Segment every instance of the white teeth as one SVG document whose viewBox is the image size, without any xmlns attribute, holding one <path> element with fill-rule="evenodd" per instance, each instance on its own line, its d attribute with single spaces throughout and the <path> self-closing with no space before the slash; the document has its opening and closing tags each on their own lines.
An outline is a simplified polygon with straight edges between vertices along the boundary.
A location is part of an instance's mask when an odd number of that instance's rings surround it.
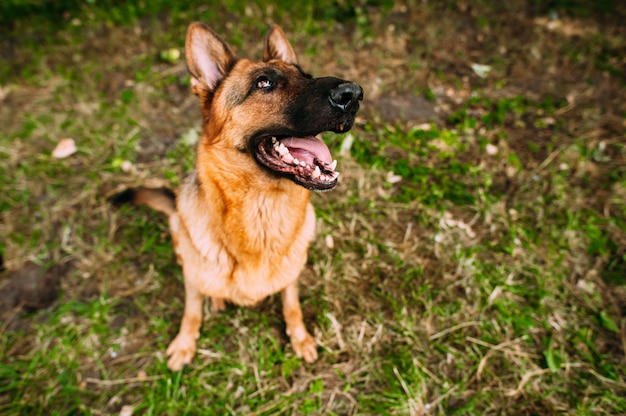
<svg viewBox="0 0 626 416">
<path fill-rule="evenodd" d="M 282 155 L 281 159 L 286 163 L 289 164 L 293 163 L 295 160 L 293 156 L 288 152 L 286 154 Z"/>
<path fill-rule="evenodd" d="M 338 163 L 337 160 L 333 160 L 331 164 L 324 164 L 326 172 L 329 170 L 333 172 L 326 174 L 322 172 L 319 166 L 308 165 L 307 162 L 299 160 L 292 155 L 287 147 L 275 137 L 271 138 L 273 148 L 283 162 L 289 165 L 295 166 L 297 168 L 300 175 L 310 175 L 311 179 L 323 182 L 330 182 L 335 180 L 339 176 L 339 172 L 335 171 Z"/>
<path fill-rule="evenodd" d="M 284 156 L 285 154 L 289 153 L 289 151 L 286 146 L 285 146 L 281 143 L 280 143 L 277 148 L 277 150 L 280 156 Z"/>
</svg>

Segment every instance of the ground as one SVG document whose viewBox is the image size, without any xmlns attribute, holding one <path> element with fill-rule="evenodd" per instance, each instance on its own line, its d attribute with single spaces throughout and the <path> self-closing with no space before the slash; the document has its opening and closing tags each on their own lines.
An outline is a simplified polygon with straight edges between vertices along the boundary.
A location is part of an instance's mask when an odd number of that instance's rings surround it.
<svg viewBox="0 0 626 416">
<path fill-rule="evenodd" d="M 247 4 L 233 0 L 218 6 L 161 2 L 36 2 L 12 0 L 0 5 L 0 161 L 0 248 L 4 270 L 0 272 L 0 411 L 4 414 L 251 414 L 570 415 L 626 414 L 626 47 L 625 6 L 619 2 L 510 2 L 496 7 L 485 2 L 305 2 L 295 10 L 290 2 Z M 187 23 L 197 20 L 207 22 L 243 56 L 260 57 L 262 34 L 271 22 L 279 23 L 291 39 L 305 69 L 317 76 L 333 75 L 362 84 L 366 97 L 356 126 L 348 135 L 326 135 L 343 175 L 337 190 L 314 195 L 319 231 L 300 282 L 305 320 L 319 344 L 320 359 L 310 366 L 293 355 L 284 332 L 278 295 L 253 308 L 231 308 L 220 314 L 207 314 L 193 364 L 178 374 L 167 370 L 163 351 L 176 332 L 182 314 L 183 288 L 163 216 L 143 208 L 109 206 L 105 198 L 116 190 L 141 183 L 176 186 L 193 165 L 193 149 L 201 123 L 196 98 L 189 91 L 183 44 Z M 78 151 L 62 159 L 53 156 L 55 146 L 63 138 L 73 139 Z"/>
</svg>

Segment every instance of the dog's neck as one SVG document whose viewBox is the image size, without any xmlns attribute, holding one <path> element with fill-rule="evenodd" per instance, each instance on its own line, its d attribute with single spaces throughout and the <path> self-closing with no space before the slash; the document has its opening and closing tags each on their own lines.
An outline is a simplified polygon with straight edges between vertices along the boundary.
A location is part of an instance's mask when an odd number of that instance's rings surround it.
<svg viewBox="0 0 626 416">
<path fill-rule="evenodd" d="M 266 199 L 266 204 L 280 205 L 282 198 L 266 198 L 270 195 L 275 197 L 284 195 L 287 201 L 291 201 L 290 206 L 301 207 L 308 203 L 311 191 L 285 178 L 280 177 L 259 168 L 257 162 L 248 154 L 241 150 L 220 148 L 220 144 L 201 144 L 198 149 L 196 164 L 196 170 L 201 186 L 214 186 L 222 191 L 221 195 L 225 203 L 243 206 L 252 203 L 252 199 Z M 277 206 L 276 209 L 288 210 L 290 208 Z"/>
<path fill-rule="evenodd" d="M 205 148 L 204 152 L 199 149 L 196 166 L 198 200 L 203 202 L 196 206 L 209 207 L 207 225 L 197 224 L 199 229 L 189 230 L 193 234 L 197 232 L 201 234 L 213 224 L 219 224 L 219 229 L 211 231 L 238 261 L 248 264 L 258 261 L 269 250 L 275 250 L 278 257 L 286 255 L 300 234 L 298 230 L 305 226 L 304 221 L 306 216 L 301 213 L 311 209 L 309 199 L 311 191 L 284 178 L 276 177 L 255 166 L 256 162 L 248 155 L 237 154 L 236 150 L 232 149 L 225 155 L 220 151 L 211 151 Z M 307 242 L 314 231 L 307 231 Z M 233 169 L 234 162 L 238 168 Z"/>
</svg>

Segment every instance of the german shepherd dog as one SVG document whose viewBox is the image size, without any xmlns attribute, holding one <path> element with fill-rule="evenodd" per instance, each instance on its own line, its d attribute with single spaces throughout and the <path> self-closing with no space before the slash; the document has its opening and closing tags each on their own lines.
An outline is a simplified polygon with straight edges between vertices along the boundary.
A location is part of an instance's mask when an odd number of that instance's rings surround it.
<svg viewBox="0 0 626 416">
<path fill-rule="evenodd" d="M 323 132 L 347 132 L 352 126 L 364 92 L 358 84 L 332 77 L 314 78 L 301 70 L 293 49 L 280 27 L 273 25 L 266 35 L 262 62 L 237 57 L 227 43 L 203 23 L 191 23 L 186 38 L 186 58 L 191 77 L 191 91 L 199 97 L 203 120 L 202 136 L 197 148 L 195 169 L 186 179 L 176 194 L 166 188 L 154 189 L 144 187 L 128 189 L 112 197 L 115 204 L 127 202 L 149 206 L 168 215 L 173 246 L 184 276 L 185 308 L 179 332 L 167 349 L 168 367 L 175 372 L 190 363 L 195 353 L 201 323 L 204 297 L 209 297 L 214 311 L 224 309 L 226 301 L 239 305 L 253 305 L 271 294 L 281 291 L 286 330 L 295 353 L 309 363 L 317 359 L 316 342 L 305 327 L 299 302 L 297 280 L 306 262 L 308 245 L 315 235 L 315 214 L 309 199 L 311 191 L 330 190 L 336 186 L 339 174 L 328 148 L 318 136 Z"/>
</svg>

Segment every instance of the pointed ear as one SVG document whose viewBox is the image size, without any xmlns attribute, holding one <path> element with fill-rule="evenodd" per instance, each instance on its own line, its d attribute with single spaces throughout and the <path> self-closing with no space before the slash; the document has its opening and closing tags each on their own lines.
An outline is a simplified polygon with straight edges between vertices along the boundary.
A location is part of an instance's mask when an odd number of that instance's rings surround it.
<svg viewBox="0 0 626 416">
<path fill-rule="evenodd" d="M 212 92 L 217 84 L 226 74 L 236 60 L 236 56 L 227 43 L 224 42 L 218 35 L 205 25 L 198 22 L 190 24 L 187 32 L 186 41 L 186 57 L 188 68 L 192 76 L 191 81 L 192 90 L 194 94 L 199 95 L 203 92 Z"/>
<path fill-rule="evenodd" d="M 297 64 L 297 57 L 290 43 L 285 34 L 279 26 L 274 24 L 269 29 L 265 39 L 265 44 L 263 56 L 264 61 L 268 61 L 272 59 L 278 59 L 291 64 Z"/>
</svg>

